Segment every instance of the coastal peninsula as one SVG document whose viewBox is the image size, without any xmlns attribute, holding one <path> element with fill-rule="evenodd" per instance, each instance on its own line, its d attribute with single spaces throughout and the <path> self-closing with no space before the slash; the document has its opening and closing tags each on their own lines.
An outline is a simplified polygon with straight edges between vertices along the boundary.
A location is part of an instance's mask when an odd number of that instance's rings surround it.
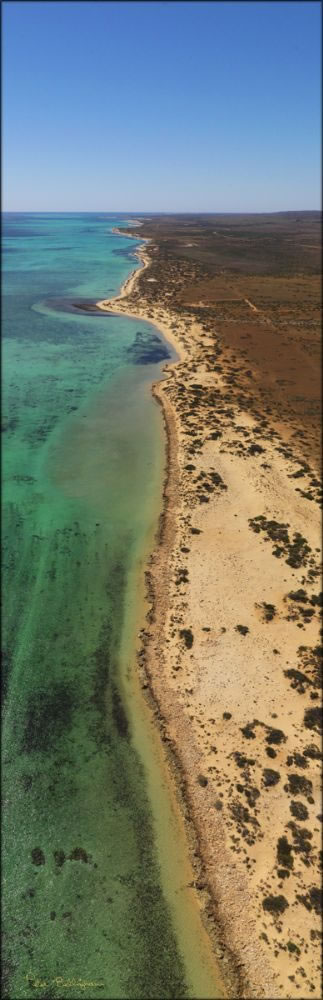
<svg viewBox="0 0 323 1000">
<path fill-rule="evenodd" d="M 274 215 L 167 216 L 139 217 L 140 229 L 128 223 L 127 235 L 143 238 L 143 246 L 135 251 L 143 265 L 130 276 L 119 297 L 97 303 L 103 309 L 147 320 L 159 328 L 176 349 L 178 360 L 165 366 L 163 380 L 152 387 L 163 412 L 167 437 L 167 473 L 159 535 L 147 569 L 147 619 L 142 629 L 138 661 L 142 685 L 152 701 L 158 725 L 176 772 L 180 799 L 192 837 L 198 899 L 231 997 L 317 998 L 320 994 L 321 894 L 320 888 L 321 804 L 320 613 L 322 602 L 320 587 L 320 212 L 293 212 Z"/>
</svg>

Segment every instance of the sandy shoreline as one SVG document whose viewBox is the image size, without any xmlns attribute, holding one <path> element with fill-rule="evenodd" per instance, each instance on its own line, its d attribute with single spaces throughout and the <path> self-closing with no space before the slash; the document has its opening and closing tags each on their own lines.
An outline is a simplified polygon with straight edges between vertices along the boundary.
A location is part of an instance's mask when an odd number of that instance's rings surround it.
<svg viewBox="0 0 323 1000">
<path fill-rule="evenodd" d="M 148 243 L 135 251 L 143 266 L 132 273 L 117 298 L 96 303 L 100 308 L 145 320 L 158 327 L 176 349 L 179 361 L 164 367 L 169 377 L 153 386 L 153 394 L 163 408 L 168 444 L 168 470 L 159 537 L 146 574 L 150 606 L 139 655 L 143 686 L 149 685 L 163 740 L 171 750 L 181 794 L 183 810 L 194 837 L 197 898 L 214 944 L 229 997 L 319 997 L 319 911 L 316 905 L 314 864 L 320 842 L 319 766 L 316 729 L 303 727 L 304 711 L 316 710 L 316 695 L 307 679 L 313 647 L 319 642 L 315 599 L 307 616 L 301 615 L 299 600 L 291 595 L 310 590 L 305 602 L 317 594 L 317 557 L 320 522 L 318 512 L 294 488 L 300 458 L 286 451 L 277 431 L 269 430 L 263 417 L 246 412 L 231 384 L 234 358 L 227 352 L 225 369 L 214 366 L 214 338 L 183 309 L 181 316 L 145 298 L 142 279 L 156 248 Z M 297 826 L 302 810 L 308 817 L 306 828 Z M 274 557 L 273 545 L 281 547 L 280 559 Z M 277 912 L 272 901 L 279 899 Z"/>
</svg>

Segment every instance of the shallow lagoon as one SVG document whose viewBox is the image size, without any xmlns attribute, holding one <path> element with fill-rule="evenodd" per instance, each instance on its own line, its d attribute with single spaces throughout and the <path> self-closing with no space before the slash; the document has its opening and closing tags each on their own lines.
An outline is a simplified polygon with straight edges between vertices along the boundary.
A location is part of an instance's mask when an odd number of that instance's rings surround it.
<svg viewBox="0 0 323 1000">
<path fill-rule="evenodd" d="M 143 768 L 134 749 L 118 681 L 118 655 L 125 613 L 125 596 L 130 573 L 156 518 L 156 496 L 160 495 L 164 458 L 160 413 L 150 394 L 150 384 L 162 368 L 150 359 L 157 330 L 135 320 L 75 313 L 68 309 L 68 302 L 101 298 L 116 292 L 134 264 L 133 242 L 110 233 L 123 219 L 105 216 L 9 216 L 5 217 L 5 255 L 3 431 L 4 607 L 5 712 L 3 731 L 3 757 L 5 772 L 4 853 L 4 903 L 7 981 L 4 995 L 18 997 L 181 997 L 187 994 L 183 965 L 178 952 L 167 905 L 161 889 Z M 138 330 L 147 350 L 144 358 L 138 351 Z"/>
</svg>

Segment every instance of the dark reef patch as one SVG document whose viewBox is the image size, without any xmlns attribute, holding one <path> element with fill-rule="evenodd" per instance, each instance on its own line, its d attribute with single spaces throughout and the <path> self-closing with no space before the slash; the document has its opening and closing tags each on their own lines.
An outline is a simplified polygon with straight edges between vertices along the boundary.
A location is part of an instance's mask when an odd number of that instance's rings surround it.
<svg viewBox="0 0 323 1000">
<path fill-rule="evenodd" d="M 49 753 L 71 725 L 73 711 L 75 706 L 75 695 L 72 685 L 64 681 L 54 683 L 49 689 L 39 689 L 31 693 L 28 700 L 22 744 L 22 751 L 26 753 L 35 752 Z"/>
<path fill-rule="evenodd" d="M 128 737 L 129 726 L 128 721 L 121 697 L 117 688 L 114 684 L 113 686 L 112 691 L 112 716 L 117 729 L 118 735 L 124 738 Z"/>
<path fill-rule="evenodd" d="M 69 856 L 69 861 L 81 861 L 86 864 L 90 862 L 91 858 L 90 857 L 85 849 L 81 847 L 78 847 L 73 850 Z"/>
<path fill-rule="evenodd" d="M 32 849 L 31 853 L 32 861 L 35 866 L 40 866 L 45 864 L 45 856 L 41 848 L 37 847 L 33 849 Z"/>
<path fill-rule="evenodd" d="M 154 364 L 164 360 L 170 359 L 171 355 L 167 347 L 163 342 L 158 335 L 137 331 L 134 343 L 127 349 L 127 355 L 134 365 Z"/>
<path fill-rule="evenodd" d="M 2 708 L 4 711 L 4 705 L 8 692 L 9 680 L 12 667 L 12 657 L 10 651 L 7 649 L 2 649 L 1 652 L 1 698 Z"/>
<path fill-rule="evenodd" d="M 100 316 L 106 318 L 115 314 L 109 312 L 98 308 L 96 300 L 84 299 L 77 301 L 67 298 L 54 298 L 52 299 L 47 299 L 40 304 L 48 309 L 60 313 L 85 314 L 90 314 L 94 316 Z"/>
<path fill-rule="evenodd" d="M 55 863 L 56 864 L 58 868 L 62 867 L 66 859 L 65 852 L 59 849 L 54 851 L 54 855 Z"/>
<path fill-rule="evenodd" d="M 110 674 L 110 651 L 112 632 L 109 622 L 101 631 L 100 637 L 101 641 L 92 655 L 92 664 L 94 665 L 93 678 L 93 693 L 90 700 L 96 711 L 96 719 L 91 728 L 92 734 L 95 740 L 97 747 L 109 746 L 111 741 L 107 728 L 107 723 L 105 703 L 105 696 Z"/>
</svg>

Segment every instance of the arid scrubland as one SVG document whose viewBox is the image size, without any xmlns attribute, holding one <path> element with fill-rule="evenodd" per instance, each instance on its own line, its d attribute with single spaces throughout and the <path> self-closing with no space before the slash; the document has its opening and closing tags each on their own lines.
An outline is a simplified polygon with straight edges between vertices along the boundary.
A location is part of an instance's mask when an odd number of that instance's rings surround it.
<svg viewBox="0 0 323 1000">
<path fill-rule="evenodd" d="M 178 361 L 165 367 L 166 378 L 154 386 L 154 395 L 163 407 L 168 445 L 168 470 L 159 537 L 147 571 L 148 610 L 139 657 L 143 687 L 151 692 L 163 738 L 176 765 L 180 792 L 195 855 L 196 891 L 228 984 L 228 996 L 300 998 L 320 997 L 321 885 L 321 663 L 320 468 L 320 213 L 291 213 L 274 216 L 143 217 L 140 233 L 148 242 L 140 254 L 146 266 L 131 279 L 120 297 L 103 305 L 154 322 L 178 350 Z"/>
</svg>

